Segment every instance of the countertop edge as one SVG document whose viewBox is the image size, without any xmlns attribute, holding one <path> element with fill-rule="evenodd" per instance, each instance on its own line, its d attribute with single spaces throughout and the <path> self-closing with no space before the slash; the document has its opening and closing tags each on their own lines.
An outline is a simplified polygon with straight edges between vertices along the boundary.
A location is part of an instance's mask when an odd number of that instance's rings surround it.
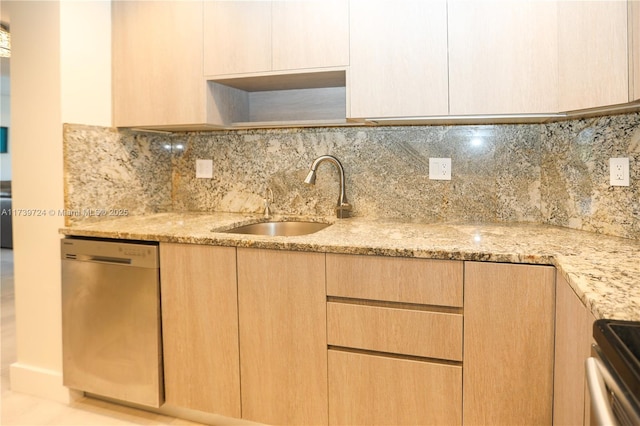
<svg viewBox="0 0 640 426">
<path fill-rule="evenodd" d="M 416 224 L 396 222 L 383 222 L 379 224 L 374 221 L 336 222 L 333 231 L 295 237 L 263 237 L 222 233 L 225 229 L 261 219 L 255 216 L 237 215 L 175 215 L 185 220 L 172 221 L 172 214 L 164 212 L 163 216 L 137 217 L 131 224 L 125 219 L 60 228 L 61 235 L 100 238 L 152 241 L 163 243 L 178 243 L 313 252 L 467 261 L 474 261 L 554 266 L 567 281 L 576 295 L 596 319 L 604 318 L 640 320 L 640 292 L 631 283 L 640 283 L 640 268 L 629 262 L 630 271 L 617 264 L 625 253 L 603 247 L 589 251 L 574 244 L 561 245 L 564 237 L 570 236 L 577 240 L 612 240 L 612 244 L 626 244 L 628 250 L 640 252 L 640 242 L 600 236 L 595 234 L 541 225 L 471 224 Z M 455 244 L 456 238 L 466 238 L 474 232 L 484 239 L 486 234 L 502 244 L 473 247 L 473 243 Z M 555 240 L 546 245 L 539 241 L 531 246 L 509 234 L 521 232 L 535 238 Z M 382 238 L 378 236 L 354 235 L 353 226 L 364 228 L 363 234 L 369 233 L 378 226 L 388 234 Z M 433 243 L 424 234 L 425 230 L 434 232 Z M 418 228 L 419 237 L 411 234 Z M 628 297 L 632 290 L 639 294 Z M 443 240 L 448 242 L 439 246 L 438 241 Z M 600 261 L 591 263 L 592 256 Z M 388 231 L 388 227 L 394 228 L 395 233 Z M 616 279 L 626 281 L 617 284 Z"/>
</svg>

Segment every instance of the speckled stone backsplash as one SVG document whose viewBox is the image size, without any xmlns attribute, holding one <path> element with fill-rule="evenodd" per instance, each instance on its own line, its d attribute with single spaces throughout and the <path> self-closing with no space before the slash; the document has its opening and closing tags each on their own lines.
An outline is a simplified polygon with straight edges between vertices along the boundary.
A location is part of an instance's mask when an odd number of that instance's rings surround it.
<svg viewBox="0 0 640 426">
<path fill-rule="evenodd" d="M 274 192 L 273 211 L 281 214 L 332 215 L 338 196 L 338 174 L 333 165 L 324 162 L 318 169 L 316 186 L 307 186 L 303 182 L 312 161 L 322 154 L 332 154 L 342 162 L 346 174 L 347 195 L 355 216 L 427 221 L 520 222 L 545 223 L 640 239 L 640 113 L 543 124 L 511 125 L 372 127 L 249 130 L 164 135 L 122 132 L 107 128 L 73 125 L 65 125 L 66 207 L 72 210 L 105 205 L 110 207 L 130 209 L 132 214 L 166 211 L 204 211 L 261 212 L 267 186 Z M 631 187 L 609 187 L 608 158 L 630 156 Z M 447 157 L 452 159 L 452 181 L 428 180 L 429 157 Z M 213 179 L 195 179 L 195 159 L 213 159 Z M 82 215 L 70 221 L 87 220 Z"/>
<path fill-rule="evenodd" d="M 64 164 L 66 224 L 122 215 L 137 215 L 171 210 L 171 180 L 172 164 L 171 151 L 164 148 L 166 136 L 142 135 L 124 136 L 115 129 L 90 126 L 65 124 L 63 132 L 64 150 Z"/>
<path fill-rule="evenodd" d="M 541 163 L 541 183 L 543 223 L 631 238 L 640 239 L 640 113 L 553 123 L 541 127 L 543 145 Z M 628 157 L 630 168 L 630 187 L 613 187 L 609 185 L 609 158 Z"/>
</svg>

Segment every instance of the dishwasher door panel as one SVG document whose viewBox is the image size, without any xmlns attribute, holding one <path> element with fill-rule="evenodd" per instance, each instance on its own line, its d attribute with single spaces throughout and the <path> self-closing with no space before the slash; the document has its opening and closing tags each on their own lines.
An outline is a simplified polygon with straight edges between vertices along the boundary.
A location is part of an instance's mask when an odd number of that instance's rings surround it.
<svg viewBox="0 0 640 426">
<path fill-rule="evenodd" d="M 103 396 L 158 408 L 163 402 L 160 321 L 159 269 L 73 260 L 62 260 L 63 372 L 64 386 Z"/>
</svg>

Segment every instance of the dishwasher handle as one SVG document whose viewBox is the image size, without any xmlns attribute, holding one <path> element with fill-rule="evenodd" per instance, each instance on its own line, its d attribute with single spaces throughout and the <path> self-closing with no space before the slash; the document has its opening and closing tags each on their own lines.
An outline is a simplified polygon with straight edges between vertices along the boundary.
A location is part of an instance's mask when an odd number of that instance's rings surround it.
<svg viewBox="0 0 640 426">
<path fill-rule="evenodd" d="M 112 257 L 93 255 L 80 254 L 75 256 L 74 260 L 94 262 L 123 265 L 132 265 L 132 258 L 122 258 Z"/>
</svg>

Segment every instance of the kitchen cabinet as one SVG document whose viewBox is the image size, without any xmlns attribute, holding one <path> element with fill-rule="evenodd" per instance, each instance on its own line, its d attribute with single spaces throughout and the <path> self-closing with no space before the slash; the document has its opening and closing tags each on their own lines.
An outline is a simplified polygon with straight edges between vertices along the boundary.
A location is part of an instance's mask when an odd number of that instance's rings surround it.
<svg viewBox="0 0 640 426">
<path fill-rule="evenodd" d="M 319 1 L 315 0 L 295 1 L 256 1 L 246 2 L 206 1 L 204 7 L 204 73 L 209 82 L 210 123 L 225 127 L 269 127 L 296 124 L 300 126 L 342 124 L 346 122 L 346 68 L 349 62 L 348 0 Z"/>
<path fill-rule="evenodd" d="M 461 0 L 449 0 L 448 5 L 449 80 L 449 114 L 454 115 L 485 114 L 517 114 L 548 113 L 558 111 L 558 23 L 556 2 L 543 2 L 532 0 L 513 2 L 483 0 L 479 1 Z"/>
<path fill-rule="evenodd" d="M 640 99 L 640 10 L 639 1 L 566 1 L 436 0 L 432 1 L 406 0 L 304 0 L 294 1 L 275 0 L 269 1 L 114 1 L 112 6 L 113 124 L 117 127 L 133 127 L 166 130 L 202 130 L 219 128 L 342 125 L 348 122 L 401 123 L 403 118 L 431 120 L 482 115 L 544 115 L 619 104 Z"/>
<path fill-rule="evenodd" d="M 271 71 L 271 66 L 272 27 L 271 22 L 271 1 L 204 1 L 204 75 L 217 75 Z"/>
<path fill-rule="evenodd" d="M 557 275 L 556 300 L 556 313 L 554 381 L 554 400 L 553 423 L 559 425 L 588 425 L 589 401 L 586 391 L 585 368 L 585 360 L 591 356 L 592 329 L 595 318 L 578 297 L 559 271 Z"/>
<path fill-rule="evenodd" d="M 465 262 L 464 305 L 464 339 L 463 416 L 465 424 L 552 424 L 554 342 L 555 271 L 553 267 L 479 262 Z"/>
<path fill-rule="evenodd" d="M 431 311 L 419 306 L 404 308 L 391 304 L 383 306 L 356 303 L 342 300 L 338 302 L 329 302 L 327 308 L 327 326 L 330 345 L 429 358 L 462 361 L 462 315 L 458 312 L 449 312 Z M 459 340 L 451 336 L 460 336 Z"/>
<path fill-rule="evenodd" d="M 626 103 L 634 99 L 629 63 L 637 54 L 630 53 L 633 31 L 634 11 L 637 7 L 633 1 L 553 1 L 547 2 L 529 1 L 519 2 L 450 0 L 449 5 L 449 61 L 450 115 L 479 114 L 543 114 L 601 107 Z"/>
<path fill-rule="evenodd" d="M 242 418 L 268 424 L 327 424 L 327 357 L 325 267 L 325 255 L 321 253 L 298 252 L 237 248 L 238 293 L 242 400 Z"/>
<path fill-rule="evenodd" d="M 373 424 L 462 424 L 462 310 L 463 262 L 350 255 L 326 254 L 327 284 L 327 319 L 329 374 L 329 424 L 334 425 Z"/>
<path fill-rule="evenodd" d="M 380 300 L 416 304 L 462 307 L 463 299 L 462 281 L 463 277 L 463 263 L 456 261 L 384 257 L 380 256 L 349 256 L 333 254 L 327 254 L 327 295 L 355 299 Z"/>
<path fill-rule="evenodd" d="M 202 2 L 156 1 L 114 1 L 112 5 L 113 123 L 115 127 L 164 127 L 190 125 L 206 123 L 206 86 L 202 73 L 203 62 L 202 53 Z"/>
<path fill-rule="evenodd" d="M 160 243 L 162 323 L 164 354 L 165 399 L 168 405 L 224 415 L 237 418 L 241 417 L 240 404 L 240 381 L 236 268 L 236 248 L 182 244 Z"/>
<path fill-rule="evenodd" d="M 347 0 L 334 0 L 324 1 L 312 0 L 310 1 L 257 1 L 241 2 L 207 1 L 204 6 L 204 74 L 210 77 L 231 74 L 246 74 L 276 71 L 331 67 L 343 67 L 349 64 L 349 6 Z"/>
<path fill-rule="evenodd" d="M 630 83 L 630 100 L 640 100 L 640 1 L 636 0 L 628 0 L 628 15 L 629 45 Z"/>
<path fill-rule="evenodd" d="M 380 0 L 351 0 L 350 5 L 350 75 L 349 79 L 350 97 L 350 118 L 358 118 L 448 115 L 447 16 L 447 0 L 432 1 L 404 0 L 400 1 Z"/>
<path fill-rule="evenodd" d="M 618 104 L 629 103 L 629 59 L 627 21 L 627 1 L 557 1 L 558 15 L 559 106 L 558 111 L 566 111 Z"/>
<path fill-rule="evenodd" d="M 330 425 L 369 425 L 378 424 L 401 425 L 422 425 L 433 424 L 452 425 L 461 424 L 461 366 L 449 365 L 363 353 L 329 350 Z"/>
<path fill-rule="evenodd" d="M 335 67 L 343 67 L 349 65 L 349 0 L 315 0 L 293 1 L 281 0 L 272 2 L 273 6 L 272 16 L 273 28 L 273 70 L 288 70 L 310 68 Z"/>
</svg>

